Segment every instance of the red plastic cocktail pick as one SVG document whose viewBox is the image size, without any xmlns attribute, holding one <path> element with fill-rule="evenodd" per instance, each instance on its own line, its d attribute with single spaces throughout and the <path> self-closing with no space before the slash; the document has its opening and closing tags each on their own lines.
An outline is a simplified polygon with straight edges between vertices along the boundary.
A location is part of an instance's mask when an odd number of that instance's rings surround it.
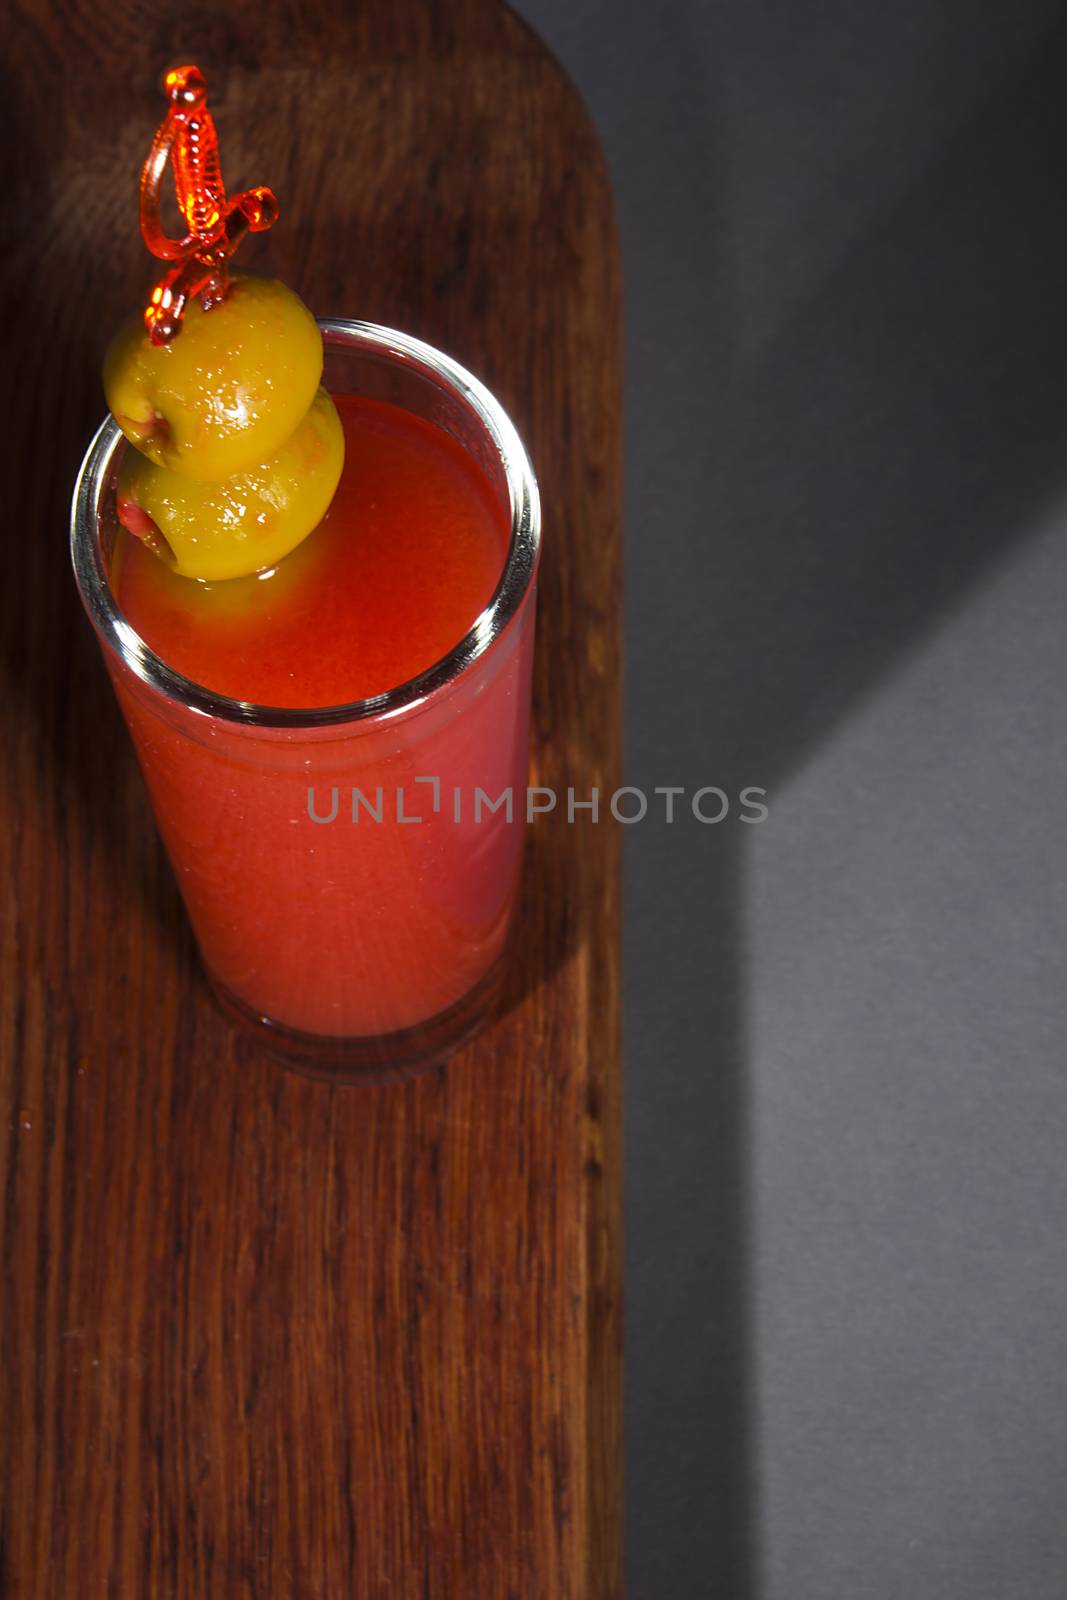
<svg viewBox="0 0 1067 1600">
<path fill-rule="evenodd" d="M 278 219 L 278 204 L 270 188 L 251 188 L 228 202 L 222 179 L 215 126 L 206 104 L 206 81 L 197 67 L 190 64 L 173 67 L 164 76 L 163 87 L 170 100 L 168 111 L 156 134 L 143 167 L 140 182 L 140 226 L 146 244 L 152 255 L 177 263 L 157 282 L 143 316 L 152 344 L 166 344 L 179 333 L 188 298 L 198 294 L 205 311 L 222 301 L 228 289 L 228 261 L 245 233 L 265 231 Z M 189 232 L 182 239 L 167 237 L 160 222 L 160 188 L 169 161 L 172 165 L 178 208 Z"/>
</svg>

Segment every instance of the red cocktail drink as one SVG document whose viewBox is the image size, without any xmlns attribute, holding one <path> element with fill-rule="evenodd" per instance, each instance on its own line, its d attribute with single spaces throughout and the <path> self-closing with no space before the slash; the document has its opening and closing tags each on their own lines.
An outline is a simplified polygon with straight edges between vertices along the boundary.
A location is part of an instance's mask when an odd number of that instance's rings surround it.
<svg viewBox="0 0 1067 1600">
<path fill-rule="evenodd" d="M 523 836 L 539 517 L 536 488 L 523 449 L 502 411 L 477 381 L 429 347 L 383 329 L 354 323 L 325 325 L 327 385 L 336 398 L 347 440 L 345 473 L 325 522 L 271 573 L 204 586 L 176 576 L 115 524 L 114 483 L 121 438 L 106 425 L 87 456 L 76 498 L 72 548 L 82 594 L 97 631 L 208 971 L 221 997 L 291 1059 L 326 1072 L 401 1068 L 440 1058 L 480 1020 L 499 968 L 517 898 Z"/>
</svg>

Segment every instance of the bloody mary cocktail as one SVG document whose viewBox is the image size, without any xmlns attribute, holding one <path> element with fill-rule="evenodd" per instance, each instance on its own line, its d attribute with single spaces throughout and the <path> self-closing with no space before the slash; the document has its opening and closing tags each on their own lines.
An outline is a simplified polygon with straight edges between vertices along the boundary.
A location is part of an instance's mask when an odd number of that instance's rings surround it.
<svg viewBox="0 0 1067 1600">
<path fill-rule="evenodd" d="M 517 898 L 524 822 L 535 577 L 540 538 L 537 490 L 524 451 L 501 407 L 464 369 L 420 342 L 367 323 L 325 323 L 325 380 L 345 432 L 345 466 L 333 502 L 317 529 L 271 570 L 214 584 L 181 577 L 118 526 L 114 490 L 125 445 L 114 424 L 105 424 L 85 460 L 76 495 L 71 547 L 82 596 L 99 637 L 209 974 L 223 1001 L 292 1061 L 330 1074 L 407 1068 L 443 1056 L 480 1021 L 498 972 Z"/>
</svg>

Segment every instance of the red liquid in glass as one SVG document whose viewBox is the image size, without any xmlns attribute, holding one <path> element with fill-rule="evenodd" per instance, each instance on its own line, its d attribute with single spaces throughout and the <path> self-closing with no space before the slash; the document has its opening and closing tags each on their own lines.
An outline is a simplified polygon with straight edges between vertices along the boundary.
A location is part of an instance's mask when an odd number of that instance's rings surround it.
<svg viewBox="0 0 1067 1600">
<path fill-rule="evenodd" d="M 481 981 L 501 952 L 517 889 L 524 807 L 533 626 L 532 589 L 518 614 L 484 656 L 451 684 L 404 713 L 315 730 L 245 728 L 166 702 L 119 665 L 111 668 L 164 836 L 208 969 L 244 1005 L 290 1029 L 333 1037 L 366 1038 L 416 1026 L 453 1007 Z M 481 470 L 458 443 L 431 424 L 383 401 L 335 396 L 346 434 L 346 466 L 333 505 L 320 527 L 271 574 L 207 586 L 176 576 L 135 540 L 122 533 L 113 575 L 119 606 L 134 629 L 169 665 L 214 692 L 275 707 L 336 706 L 397 687 L 439 661 L 464 637 L 493 594 L 505 564 L 511 520 Z M 477 790 L 494 801 L 510 787 L 514 819 L 477 801 Z"/>
</svg>

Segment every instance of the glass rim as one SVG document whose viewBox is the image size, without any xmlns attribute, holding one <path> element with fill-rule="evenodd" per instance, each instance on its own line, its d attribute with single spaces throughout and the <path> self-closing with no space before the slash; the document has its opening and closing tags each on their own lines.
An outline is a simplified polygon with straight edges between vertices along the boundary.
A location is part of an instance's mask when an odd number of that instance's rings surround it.
<svg viewBox="0 0 1067 1600">
<path fill-rule="evenodd" d="M 512 421 L 487 387 L 459 363 L 422 340 L 378 324 L 356 320 L 318 318 L 325 340 L 386 355 L 443 385 L 473 413 L 499 455 L 511 509 L 510 540 L 503 570 L 493 595 L 468 631 L 446 655 L 410 680 L 375 695 L 337 705 L 318 707 L 274 707 L 213 692 L 172 667 L 139 636 L 124 616 L 111 589 L 98 535 L 102 506 L 115 454 L 125 438 L 110 415 L 97 430 L 79 469 L 72 499 L 70 530 L 71 560 L 82 601 L 96 632 L 110 651 L 142 682 L 168 699 L 203 715 L 246 726 L 282 729 L 321 728 L 374 718 L 383 720 L 413 709 L 460 678 L 501 635 L 528 593 L 537 567 L 541 536 L 539 489 L 527 454 Z"/>
</svg>

